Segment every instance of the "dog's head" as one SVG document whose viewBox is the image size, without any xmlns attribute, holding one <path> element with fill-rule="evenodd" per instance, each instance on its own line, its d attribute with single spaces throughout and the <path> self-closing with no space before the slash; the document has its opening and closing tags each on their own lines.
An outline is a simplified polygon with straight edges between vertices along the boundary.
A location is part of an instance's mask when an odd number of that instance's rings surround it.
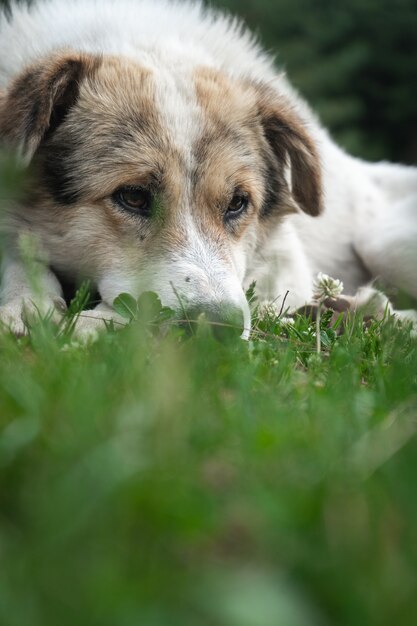
<svg viewBox="0 0 417 626">
<path fill-rule="evenodd" d="M 165 304 L 188 313 L 203 311 L 210 317 L 249 326 L 249 312 L 242 286 L 249 258 L 258 243 L 259 235 L 285 214 L 299 209 L 313 216 L 321 211 L 320 167 L 317 152 L 300 118 L 292 109 L 290 102 L 268 86 L 231 78 L 214 69 L 195 67 L 142 66 L 126 58 L 93 56 L 68 52 L 38 63 L 17 77 L 0 101 L 0 133 L 3 140 L 19 148 L 33 164 L 33 180 L 25 205 L 25 223 L 39 235 L 53 265 L 62 271 L 84 275 L 95 281 L 103 299 L 110 303 L 121 292 L 157 291 Z"/>
</svg>

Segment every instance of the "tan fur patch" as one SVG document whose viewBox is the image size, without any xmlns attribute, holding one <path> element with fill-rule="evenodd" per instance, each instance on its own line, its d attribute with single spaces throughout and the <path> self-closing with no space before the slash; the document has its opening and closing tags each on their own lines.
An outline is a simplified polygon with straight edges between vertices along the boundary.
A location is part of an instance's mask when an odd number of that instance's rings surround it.
<svg viewBox="0 0 417 626">
<path fill-rule="evenodd" d="M 248 230 L 253 233 L 255 227 L 260 242 L 264 230 L 270 232 L 271 221 L 280 222 L 286 214 L 297 212 L 297 206 L 286 181 L 286 154 L 278 158 L 266 134 L 259 105 L 259 91 L 257 86 L 249 82 L 232 80 L 220 73 L 210 69 L 200 68 L 195 74 L 197 96 L 204 113 L 205 122 L 196 152 L 202 192 L 206 197 L 199 200 L 199 205 L 214 205 L 224 192 L 225 182 L 228 188 L 229 199 L 235 189 L 243 190 L 249 195 L 251 203 L 247 212 L 237 220 L 228 223 L 235 240 L 242 240 Z M 226 203 L 223 196 L 223 208 Z"/>
<path fill-rule="evenodd" d="M 106 58 L 99 70 L 82 84 L 78 104 L 69 114 L 65 125 L 45 148 L 45 152 L 67 146 L 66 162 L 69 169 L 67 182 L 68 190 L 74 189 L 74 193 L 88 201 L 105 197 L 120 185 L 139 184 L 148 184 L 151 176 L 157 177 L 161 167 L 160 156 L 168 146 L 162 144 L 163 133 L 155 109 L 153 80 L 150 72 L 130 61 L 114 58 Z"/>
<path fill-rule="evenodd" d="M 316 148 L 301 119 L 292 109 L 286 98 L 278 96 L 272 88 L 244 81 L 233 81 L 218 71 L 206 68 L 199 68 L 195 73 L 196 91 L 198 100 L 204 111 L 208 130 L 207 137 L 202 137 L 200 150 L 204 153 L 204 162 L 216 161 L 217 171 L 222 172 L 227 170 L 229 159 L 232 163 L 244 144 L 251 154 L 262 154 L 266 166 L 269 171 L 267 184 L 270 190 L 276 188 L 276 210 L 281 214 L 295 210 L 282 174 L 288 159 L 291 163 L 292 193 L 300 208 L 311 215 L 317 215 L 321 212 L 322 202 L 320 162 Z M 219 150 L 220 138 L 224 149 L 228 143 L 230 149 Z M 278 160 L 278 168 L 273 166 L 271 157 Z M 252 179 L 256 168 L 251 170 L 248 180 Z M 264 139 L 269 143 L 265 147 Z"/>
<path fill-rule="evenodd" d="M 194 74 L 198 102 L 203 111 L 203 125 L 200 139 L 194 148 L 197 162 L 198 182 L 196 186 L 197 204 L 225 209 L 237 190 L 248 194 L 255 212 L 260 212 L 265 196 L 264 163 L 262 157 L 262 148 L 263 140 L 260 127 L 257 123 L 257 105 L 254 90 L 247 90 L 241 82 L 233 81 L 220 72 L 207 68 L 199 68 Z M 253 211 L 236 223 L 233 230 L 235 237 L 242 237 L 246 225 L 254 219 Z"/>
</svg>

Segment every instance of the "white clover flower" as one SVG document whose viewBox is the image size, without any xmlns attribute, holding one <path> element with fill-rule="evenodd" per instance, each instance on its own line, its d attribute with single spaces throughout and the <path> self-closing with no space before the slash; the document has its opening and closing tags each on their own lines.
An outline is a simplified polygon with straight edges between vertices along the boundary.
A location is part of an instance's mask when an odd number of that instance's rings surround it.
<svg viewBox="0 0 417 626">
<path fill-rule="evenodd" d="M 271 302 L 265 302 L 260 306 L 259 311 L 260 317 L 263 319 L 274 319 L 279 316 L 279 311 L 275 303 Z"/>
<path fill-rule="evenodd" d="M 321 272 L 318 274 L 313 286 L 313 295 L 318 303 L 316 321 L 316 336 L 317 354 L 321 354 L 321 309 L 325 300 L 328 298 L 335 298 L 343 292 L 343 282 L 337 279 L 335 279 Z"/>
<path fill-rule="evenodd" d="M 335 298 L 340 295 L 343 291 L 344 286 L 342 281 L 333 278 L 321 272 L 319 272 L 313 286 L 314 291 L 313 293 L 315 299 L 320 301 L 329 298 Z"/>
</svg>

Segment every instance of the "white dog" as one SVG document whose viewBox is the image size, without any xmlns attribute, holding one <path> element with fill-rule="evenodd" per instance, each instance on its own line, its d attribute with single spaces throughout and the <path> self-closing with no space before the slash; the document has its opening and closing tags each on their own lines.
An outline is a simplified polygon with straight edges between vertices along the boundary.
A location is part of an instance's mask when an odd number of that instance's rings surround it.
<svg viewBox="0 0 417 626">
<path fill-rule="evenodd" d="M 117 318 L 111 304 L 122 291 L 136 295 L 145 290 L 158 291 L 163 303 L 192 315 L 202 311 L 211 319 L 240 324 L 248 334 L 250 314 L 243 290 L 255 280 L 259 300 L 275 302 L 278 309 L 287 293 L 286 306 L 295 308 L 311 300 L 313 276 L 320 270 L 342 280 L 348 294 L 378 275 L 417 298 L 417 169 L 383 163 L 373 165 L 349 156 L 335 144 L 307 106 L 240 23 L 197 3 L 158 0 L 42 0 L 29 8 L 18 4 L 0 22 L 0 137 L 4 145 L 19 150 L 31 167 L 23 199 L 6 209 L 1 227 L 8 237 L 3 263 L 1 319 L 17 333 L 25 332 L 24 313 L 33 306 L 62 314 L 62 280 L 88 278 L 96 285 L 102 303 L 84 316 L 81 325 L 102 325 L 102 319 Z M 21 258 L 21 241 L 27 234 L 38 240 L 40 289 L 35 293 Z"/>
</svg>

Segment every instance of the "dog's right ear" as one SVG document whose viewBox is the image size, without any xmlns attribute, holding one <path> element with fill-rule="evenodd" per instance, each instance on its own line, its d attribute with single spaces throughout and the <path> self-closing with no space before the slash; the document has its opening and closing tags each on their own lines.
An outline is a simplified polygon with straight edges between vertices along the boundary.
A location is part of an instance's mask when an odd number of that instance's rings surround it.
<svg viewBox="0 0 417 626">
<path fill-rule="evenodd" d="M 10 147 L 19 149 L 26 161 L 30 161 L 44 138 L 54 131 L 62 122 L 70 109 L 77 101 L 81 81 L 97 69 L 101 61 L 100 57 L 85 54 L 71 53 L 64 53 L 38 63 L 26 69 L 14 80 L 6 93 L 0 93 L 0 140 Z"/>
<path fill-rule="evenodd" d="M 318 149 L 308 131 L 306 125 L 287 97 L 279 95 L 269 85 L 257 84 L 258 101 L 259 113 L 265 136 L 275 156 L 281 164 L 291 164 L 291 188 L 292 196 L 298 207 L 311 216 L 319 216 L 323 209 L 323 202 L 322 179 L 320 158 Z"/>
</svg>

